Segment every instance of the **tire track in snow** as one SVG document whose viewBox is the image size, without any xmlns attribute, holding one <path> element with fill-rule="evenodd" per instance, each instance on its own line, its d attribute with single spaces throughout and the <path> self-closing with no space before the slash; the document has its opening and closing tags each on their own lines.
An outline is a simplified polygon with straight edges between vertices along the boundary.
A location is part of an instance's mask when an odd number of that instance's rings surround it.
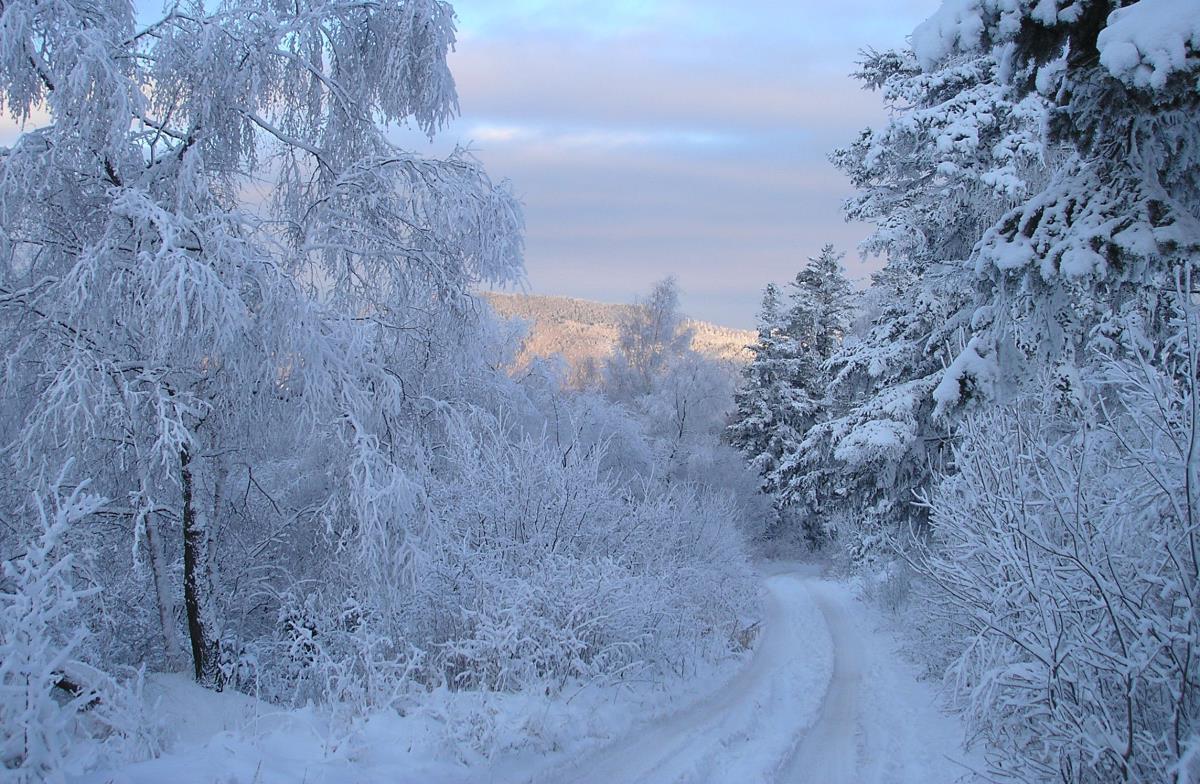
<svg viewBox="0 0 1200 784">
<path fill-rule="evenodd" d="M 833 674 L 817 721 L 800 739 L 795 752 L 782 769 L 778 778 L 779 784 L 806 784 L 811 781 L 826 784 L 855 784 L 876 779 L 863 777 L 859 770 L 867 745 L 861 713 L 866 652 L 849 627 L 847 608 L 830 592 L 828 583 L 809 581 L 808 588 L 829 629 L 835 652 Z"/>
<path fill-rule="evenodd" d="M 963 726 L 937 708 L 934 689 L 917 681 L 915 668 L 901 660 L 893 640 L 875 630 L 868 613 L 845 584 L 814 579 L 806 581 L 812 599 L 821 612 L 832 639 L 835 653 L 832 677 L 817 720 L 798 741 L 794 753 L 778 772 L 777 784 L 949 784 L 961 781 L 973 781 L 964 762 L 970 757 L 958 751 L 963 741 Z"/>
</svg>

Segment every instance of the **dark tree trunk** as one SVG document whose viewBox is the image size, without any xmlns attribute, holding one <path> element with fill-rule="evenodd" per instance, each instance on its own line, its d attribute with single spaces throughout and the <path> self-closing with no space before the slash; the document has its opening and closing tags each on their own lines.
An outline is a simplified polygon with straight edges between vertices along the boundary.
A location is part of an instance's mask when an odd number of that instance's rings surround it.
<svg viewBox="0 0 1200 784">
<path fill-rule="evenodd" d="M 216 646 L 210 626 L 211 615 L 207 605 L 211 598 L 208 557 L 208 532 L 202 513 L 198 515 L 190 450 L 185 446 L 180 453 L 180 461 L 182 496 L 182 521 L 184 545 L 184 598 L 196 681 L 206 685 L 216 685 Z"/>
</svg>

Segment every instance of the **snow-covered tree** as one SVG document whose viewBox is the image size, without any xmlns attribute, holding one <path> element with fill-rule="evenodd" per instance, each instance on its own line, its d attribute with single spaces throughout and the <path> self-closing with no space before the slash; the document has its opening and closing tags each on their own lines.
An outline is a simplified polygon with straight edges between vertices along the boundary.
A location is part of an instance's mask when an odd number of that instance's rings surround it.
<svg viewBox="0 0 1200 784">
<path fill-rule="evenodd" d="M 1200 322 L 1192 304 L 1172 320 L 1180 335 L 1167 367 L 1157 367 L 1163 357 L 1099 358 L 1074 390 L 1062 390 L 1054 377 L 1009 403 L 982 409 L 966 417 L 955 459 L 957 470 L 929 496 L 932 535 L 919 567 L 934 585 L 937 611 L 962 635 L 946 680 L 957 702 L 987 744 L 993 775 L 1000 781 L 1133 782 L 1193 781 L 1200 773 L 1200 690 L 1197 685 L 1200 618 L 1197 613 L 1197 463 L 1197 344 Z"/>
<path fill-rule="evenodd" d="M 678 284 L 672 276 L 654 283 L 649 295 L 644 299 L 634 303 L 618 330 L 617 344 L 604 369 L 606 390 L 617 400 L 628 402 L 651 391 L 654 380 L 674 358 L 689 350 L 693 334 L 685 325 L 679 309 L 679 297 Z"/>
<path fill-rule="evenodd" d="M 843 255 L 827 244 L 796 276 L 788 291 L 789 306 L 784 318 L 784 331 L 789 338 L 788 381 L 792 388 L 785 399 L 781 419 L 786 423 L 777 435 L 782 440 L 780 457 L 767 477 L 767 486 L 785 512 L 785 519 L 797 520 L 811 542 L 819 542 L 823 537 L 818 518 L 825 481 L 814 470 L 804 446 L 805 433 L 830 417 L 836 402 L 831 396 L 830 376 L 827 365 L 848 333 L 857 304 L 857 296 L 845 276 L 841 264 Z"/>
<path fill-rule="evenodd" d="M 740 530 L 759 532 L 769 511 L 752 472 L 729 445 L 721 438 L 728 421 L 738 370 L 736 363 L 708 356 L 692 348 L 693 331 L 679 310 L 678 284 L 672 277 L 655 283 L 648 297 L 636 303 L 619 328 L 617 344 L 604 365 L 602 388 L 608 399 L 630 413 L 650 454 L 634 457 L 638 470 L 622 472 L 642 486 L 636 492 L 695 492 L 712 497 L 715 504 L 731 500 L 735 521 Z"/>
<path fill-rule="evenodd" d="M 1057 2 L 955 2 L 948 2 L 913 34 L 914 50 L 926 71 L 943 59 L 996 53 L 1003 85 L 1016 97 L 1041 95 L 1049 104 L 1050 177 L 985 230 L 971 254 L 977 297 L 970 333 L 933 391 L 936 418 L 968 412 L 951 475 L 929 496 L 932 537 L 922 565 L 951 621 L 965 635 L 950 679 L 993 754 L 993 773 L 1014 781 L 1189 781 L 1197 779 L 1196 643 L 1194 518 L 1197 326 L 1194 279 L 1200 252 L 1200 87 L 1200 14 L 1193 3 L 1165 0 Z"/>
<path fill-rule="evenodd" d="M 754 356 L 742 371 L 740 383 L 735 393 L 735 410 L 726 434 L 729 442 L 744 455 L 750 466 L 764 481 L 773 474 L 784 451 L 784 444 L 796 441 L 796 433 L 790 433 L 785 411 L 794 407 L 799 388 L 791 373 L 792 359 L 794 352 L 793 342 L 785 329 L 780 291 L 772 282 L 765 288 L 759 314 L 756 340 L 749 348 Z"/>
<path fill-rule="evenodd" d="M 87 485 L 106 500 L 55 534 L 54 557 L 37 562 L 12 593 L 12 607 L 36 600 L 42 566 L 68 562 L 78 584 L 98 588 L 104 611 L 79 614 L 74 626 L 48 629 L 34 655 L 51 654 L 78 629 L 87 660 L 110 674 L 187 667 L 207 686 L 249 689 L 279 703 L 325 702 L 339 710 L 373 711 L 434 687 L 554 691 L 575 677 L 595 681 L 643 670 L 658 674 L 736 651 L 756 610 L 738 508 L 706 448 L 729 392 L 721 376 L 691 362 L 673 285 L 660 288 L 625 329 L 622 374 L 637 402 L 561 390 L 542 366 L 510 377 L 516 342 L 469 293 L 476 284 L 509 282 L 521 276 L 521 214 L 513 197 L 464 152 L 433 161 L 395 147 L 388 126 L 408 123 L 432 135 L 458 107 L 445 59 L 454 39 L 453 10 L 435 0 L 186 3 L 139 27 L 128 5 L 19 0 L 0 9 L 0 102 L 26 126 L 14 145 L 0 154 L 0 518 L 0 558 L 19 567 L 41 535 L 31 492 L 65 465 L 64 487 Z M 56 732 L 57 713 L 19 714 L 32 732 Z M 637 419 L 651 411 L 676 440 L 669 441 Z M 4 611 L 0 640 L 6 641 L 19 613 Z"/>
<path fill-rule="evenodd" d="M 64 494 L 57 486 L 33 498 L 37 534 L 24 553 L 0 565 L 0 761 L 8 779 L 21 784 L 65 780 L 66 775 L 78 773 L 111 751 L 116 759 L 133 751 L 153 731 L 139 725 L 138 711 L 129 709 L 134 700 L 108 676 L 87 662 L 87 627 L 80 621 L 84 614 L 98 611 L 97 587 L 82 585 L 74 571 L 73 556 L 63 545 L 69 527 L 91 516 L 105 501 L 80 487 Z"/>
<path fill-rule="evenodd" d="M 25 478 L 70 462 L 114 502 L 101 511 L 144 548 L 168 651 L 172 646 L 173 607 L 183 605 L 196 678 L 218 682 L 219 619 L 214 539 L 231 528 L 230 485 L 271 471 L 260 448 L 271 440 L 331 439 L 345 454 L 308 519 L 348 525 L 403 525 L 386 506 L 363 501 L 397 486 L 398 446 L 383 429 L 407 407 L 401 334 L 421 310 L 459 308 L 467 285 L 477 280 L 506 281 L 520 273 L 520 218 L 514 200 L 468 159 L 425 160 L 395 148 L 379 123 L 412 122 L 432 134 L 457 108 L 445 57 L 454 40 L 451 8 L 440 2 L 303 3 L 269 8 L 258 2 L 173 5 L 158 20 L 138 28 L 128 3 L 91 4 L 67 1 L 6 4 L 0 51 L 0 98 L 11 116 L 31 124 L 0 162 L 0 323 L 5 351 L 4 399 L 16 431 L 7 457 Z M 182 550 L 181 603 L 172 593 L 163 553 Z M 257 520 L 263 533 L 284 522 Z"/>
<path fill-rule="evenodd" d="M 1140 348 L 1161 344 L 1168 331 L 1169 302 L 1183 276 L 1190 276 L 1200 254 L 1200 94 L 1196 84 L 1200 48 L 1195 5 L 1185 0 L 1091 0 L 1077 3 L 985 2 L 966 4 L 950 1 L 914 32 L 913 44 L 924 66 L 945 57 L 996 50 L 1003 62 L 1007 86 L 1017 94 L 1043 95 L 1051 105 L 1048 126 L 1051 142 L 1062 150 L 1049 182 L 993 225 L 980 240 L 972 259 L 985 293 L 973 325 L 979 339 L 952 368 L 938 404 L 946 410 L 989 391 L 981 376 L 1001 370 L 1001 375 L 1036 375 L 1045 365 L 1071 367 L 1087 361 L 1089 346 Z"/>
<path fill-rule="evenodd" d="M 851 145 L 834 153 L 832 159 L 859 190 L 846 204 L 846 217 L 872 223 L 875 228 L 862 250 L 887 255 L 887 265 L 875 275 L 865 300 L 865 327 L 845 341 L 830 363 L 832 415 L 805 434 L 799 453 L 806 462 L 798 475 L 818 477 L 830 496 L 822 509 L 827 527 L 849 526 L 857 556 L 873 552 L 882 534 L 896 525 L 921 520 L 923 512 L 913 505 L 913 492 L 928 486 L 948 456 L 954 432 L 953 420 L 936 417 L 934 395 L 947 365 L 967 343 L 976 290 L 968 260 L 975 238 L 1043 179 L 1042 106 L 1036 96 L 1015 102 L 997 78 L 997 60 L 988 54 L 942 59 L 924 71 L 911 51 L 868 53 L 857 76 L 867 89 L 879 90 L 893 117 L 880 128 L 864 130 Z"/>
<path fill-rule="evenodd" d="M 755 357 L 745 369 L 735 400 L 737 407 L 726 436 L 763 478 L 763 489 L 772 494 L 780 507 L 792 507 L 791 517 L 799 517 L 806 527 L 814 498 L 805 495 L 802 485 L 807 481 L 799 469 L 805 458 L 799 452 L 800 444 L 807 430 L 827 417 L 829 404 L 826 364 L 849 331 L 857 299 L 839 264 L 842 256 L 828 244 L 796 276 L 789 286 L 786 312 L 782 312 L 779 291 L 772 284 L 765 290 L 756 343 L 750 347 Z"/>
</svg>

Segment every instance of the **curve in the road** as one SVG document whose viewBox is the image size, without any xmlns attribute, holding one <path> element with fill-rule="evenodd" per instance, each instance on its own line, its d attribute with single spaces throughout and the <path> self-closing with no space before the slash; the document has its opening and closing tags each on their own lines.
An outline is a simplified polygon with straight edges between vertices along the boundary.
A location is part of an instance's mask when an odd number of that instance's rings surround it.
<svg viewBox="0 0 1200 784">
<path fill-rule="evenodd" d="M 810 581 L 808 588 L 829 629 L 835 653 L 833 672 L 818 719 L 802 737 L 794 753 L 781 770 L 778 780 L 781 784 L 807 784 L 814 781 L 823 784 L 858 784 L 864 780 L 860 767 L 866 746 L 865 729 L 862 719 L 862 689 L 866 651 L 850 623 L 844 595 L 831 591 L 828 582 Z"/>
<path fill-rule="evenodd" d="M 931 689 L 916 682 L 914 671 L 896 660 L 889 640 L 875 632 L 845 585 L 820 580 L 812 569 L 767 577 L 764 633 L 750 661 L 731 681 L 707 698 L 675 714 L 647 725 L 598 751 L 541 777 L 542 784 L 909 784 L 948 784 L 960 780 L 965 769 L 945 755 L 961 744 L 962 727 L 936 710 Z"/>
<path fill-rule="evenodd" d="M 794 745 L 794 738 L 811 722 L 820 704 L 831 666 L 832 652 L 826 631 L 800 577 L 793 574 L 768 577 L 763 634 L 750 661 L 733 679 L 709 697 L 667 718 L 644 727 L 564 769 L 557 769 L 539 780 L 545 784 L 620 784 L 624 782 L 712 782 L 735 781 L 746 784 L 770 780 L 770 773 Z"/>
</svg>

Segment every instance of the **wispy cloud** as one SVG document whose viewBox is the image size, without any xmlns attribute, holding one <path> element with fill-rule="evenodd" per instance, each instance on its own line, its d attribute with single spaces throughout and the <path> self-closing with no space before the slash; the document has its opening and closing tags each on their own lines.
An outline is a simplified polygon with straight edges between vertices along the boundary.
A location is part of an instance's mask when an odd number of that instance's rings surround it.
<svg viewBox="0 0 1200 784">
<path fill-rule="evenodd" d="M 477 124 L 467 131 L 467 137 L 475 141 L 504 143 L 522 141 L 528 139 L 533 133 L 532 129 L 518 126 L 507 126 L 487 124 Z"/>
<path fill-rule="evenodd" d="M 702 148 L 726 147 L 737 143 L 737 138 L 727 133 L 701 130 L 637 129 L 614 127 L 544 127 L 480 122 L 466 129 L 466 138 L 474 142 L 515 145 L 558 150 L 571 153 L 587 150 L 609 150 L 621 148 L 649 148 L 656 147 L 677 149 L 681 147 Z"/>
</svg>

